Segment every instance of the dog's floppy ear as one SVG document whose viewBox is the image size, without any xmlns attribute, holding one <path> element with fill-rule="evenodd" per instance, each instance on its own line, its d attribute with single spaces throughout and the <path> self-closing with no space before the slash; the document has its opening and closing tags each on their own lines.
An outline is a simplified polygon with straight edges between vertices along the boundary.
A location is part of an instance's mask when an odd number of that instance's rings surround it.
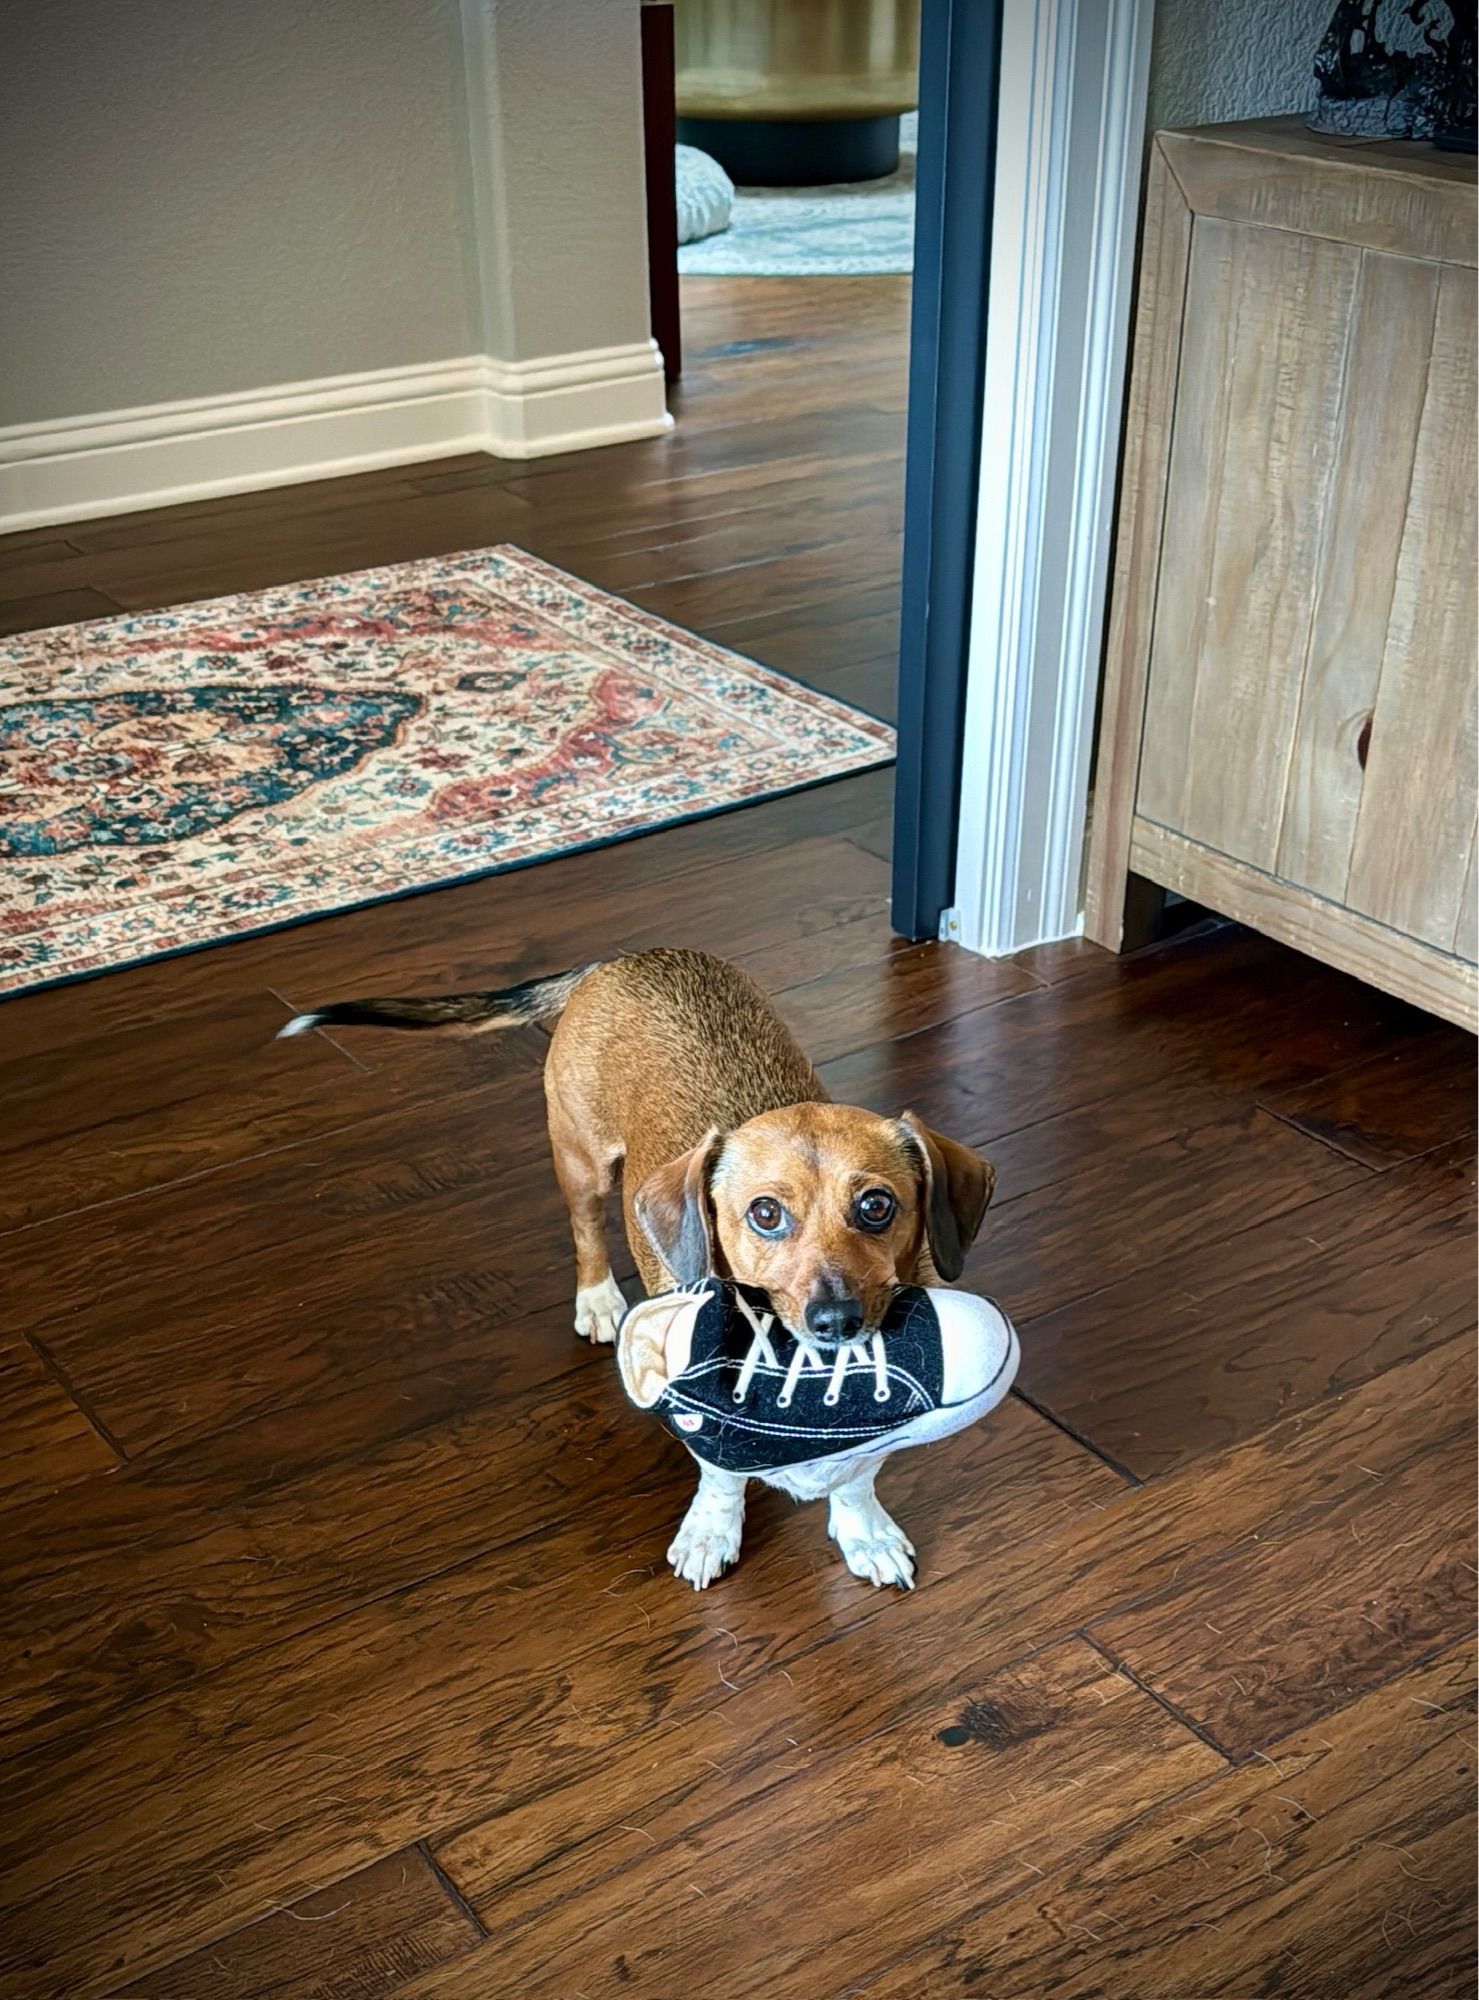
<svg viewBox="0 0 1479 2000">
<path fill-rule="evenodd" d="M 995 1186 L 995 1169 L 968 1147 L 933 1132 L 912 1111 L 904 1113 L 901 1122 L 921 1163 L 926 1234 L 933 1262 L 941 1278 L 951 1283 L 961 1275 L 968 1251 L 977 1234 Z"/>
<path fill-rule="evenodd" d="M 681 1311 L 689 1301 L 685 1295 L 670 1295 L 644 1302 L 625 1316 L 617 1340 L 618 1363 L 625 1389 L 632 1401 L 645 1410 L 655 1405 L 670 1380 L 684 1371 L 691 1356 L 692 1316 Z"/>
<path fill-rule="evenodd" d="M 722 1138 L 717 1129 L 712 1129 L 696 1147 L 648 1175 L 634 1198 L 634 1213 L 657 1254 L 677 1284 L 693 1285 L 714 1272 L 713 1222 L 707 1183 Z"/>
</svg>

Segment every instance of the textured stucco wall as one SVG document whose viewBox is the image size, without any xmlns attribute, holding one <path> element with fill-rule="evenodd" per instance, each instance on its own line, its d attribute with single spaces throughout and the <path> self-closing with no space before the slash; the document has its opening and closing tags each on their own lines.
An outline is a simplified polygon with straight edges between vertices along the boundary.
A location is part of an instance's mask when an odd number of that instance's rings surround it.
<svg viewBox="0 0 1479 2000">
<path fill-rule="evenodd" d="M 1333 0 L 1190 0 L 1157 0 L 1149 88 L 1149 123 L 1151 129 L 1309 110 L 1313 97 L 1312 66 L 1315 52 L 1335 7 Z"/>
<path fill-rule="evenodd" d="M 510 361 L 641 340 L 648 334 L 636 0 L 0 0 L 0 423 L 34 422 L 486 352 Z M 468 91 L 467 59 L 484 64 L 494 105 Z"/>
</svg>

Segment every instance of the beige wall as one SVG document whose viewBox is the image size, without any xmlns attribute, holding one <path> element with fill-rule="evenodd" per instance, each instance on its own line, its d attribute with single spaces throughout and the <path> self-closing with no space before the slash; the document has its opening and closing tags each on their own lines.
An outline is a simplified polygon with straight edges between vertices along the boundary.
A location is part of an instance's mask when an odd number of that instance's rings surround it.
<svg viewBox="0 0 1479 2000">
<path fill-rule="evenodd" d="M 468 82 L 467 137 L 463 148 L 473 226 L 484 248 L 482 292 L 487 351 L 512 361 L 642 339 L 649 333 L 638 0 L 464 0 L 463 17 Z M 478 104 L 496 106 L 492 120 L 479 116 Z"/>
<path fill-rule="evenodd" d="M 486 352 L 516 361 L 638 340 L 647 333 L 636 0 L 287 0 L 4 0 L 0 28 L 0 425 L 35 422 Z M 497 93 L 492 108 L 470 88 L 464 55 Z"/>
</svg>

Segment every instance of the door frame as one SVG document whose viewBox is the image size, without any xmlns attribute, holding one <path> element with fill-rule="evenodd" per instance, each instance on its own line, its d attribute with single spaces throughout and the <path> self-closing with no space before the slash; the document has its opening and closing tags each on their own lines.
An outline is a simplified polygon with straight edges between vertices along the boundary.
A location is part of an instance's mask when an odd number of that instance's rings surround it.
<svg viewBox="0 0 1479 2000">
<path fill-rule="evenodd" d="M 993 956 L 1076 933 L 1082 926 L 1082 864 L 1144 152 L 1145 108 L 1154 0 L 924 0 L 920 72 L 920 153 L 907 450 L 893 925 L 906 936 L 943 936 Z"/>
<path fill-rule="evenodd" d="M 996 152 L 999 53 L 1005 0 L 923 0 L 919 68 L 919 125 L 908 389 L 893 865 L 892 922 L 898 934 L 933 938 L 952 895 L 959 810 L 972 566 L 974 549 Z"/>
</svg>

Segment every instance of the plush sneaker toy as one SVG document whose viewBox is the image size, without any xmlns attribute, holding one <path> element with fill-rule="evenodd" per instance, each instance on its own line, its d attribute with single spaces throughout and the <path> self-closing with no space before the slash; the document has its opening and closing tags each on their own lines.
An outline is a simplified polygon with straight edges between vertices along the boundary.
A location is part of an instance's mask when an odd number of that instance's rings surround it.
<svg viewBox="0 0 1479 2000">
<path fill-rule="evenodd" d="M 875 1498 L 871 1488 L 879 1463 L 893 1451 L 945 1437 L 985 1416 L 1007 1394 L 1020 1360 L 1016 1331 L 993 1301 L 959 1291 L 910 1287 L 897 1293 L 877 1333 L 833 1345 L 795 1337 L 775 1317 L 763 1292 L 711 1278 L 694 1287 L 640 1302 L 628 1310 L 619 1329 L 618 1355 L 624 1386 L 637 1406 L 654 1411 L 701 1464 L 701 1489 L 668 1556 L 680 1574 L 700 1589 L 738 1556 L 744 1481 L 755 1476 L 802 1499 L 829 1497 L 832 1533 L 853 1571 L 877 1583 L 913 1584 L 912 1547 Z"/>
</svg>

